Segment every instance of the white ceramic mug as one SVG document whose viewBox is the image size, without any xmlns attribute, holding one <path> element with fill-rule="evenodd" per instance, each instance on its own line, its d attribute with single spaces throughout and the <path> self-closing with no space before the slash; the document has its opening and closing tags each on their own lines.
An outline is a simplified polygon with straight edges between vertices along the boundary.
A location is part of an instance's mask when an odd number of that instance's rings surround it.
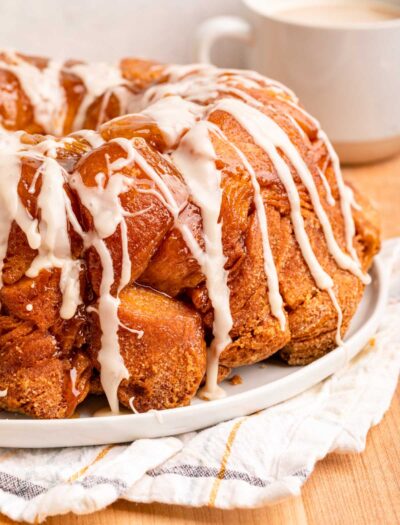
<svg viewBox="0 0 400 525">
<path fill-rule="evenodd" d="M 197 59 L 202 62 L 209 62 L 211 49 L 218 39 L 225 37 L 241 39 L 250 46 L 249 67 L 282 82 L 295 91 L 306 109 L 319 120 L 334 144 L 343 162 L 353 163 L 379 160 L 400 151 L 400 19 L 358 24 L 332 25 L 292 22 L 282 17 L 282 10 L 296 6 L 332 4 L 332 0 L 243 0 L 248 12 L 248 21 L 237 17 L 219 17 L 211 19 L 201 25 L 197 37 Z M 391 0 L 390 4 L 400 10 L 400 0 Z"/>
</svg>

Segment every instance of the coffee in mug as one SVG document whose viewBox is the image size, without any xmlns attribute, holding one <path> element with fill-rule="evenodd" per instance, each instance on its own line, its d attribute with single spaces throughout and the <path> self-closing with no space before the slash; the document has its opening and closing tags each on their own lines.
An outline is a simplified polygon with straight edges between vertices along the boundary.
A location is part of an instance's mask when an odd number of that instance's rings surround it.
<svg viewBox="0 0 400 525">
<path fill-rule="evenodd" d="M 333 2 L 325 4 L 300 5 L 287 8 L 277 12 L 278 17 L 290 22 L 315 25 L 326 26 L 361 24 L 391 20 L 400 19 L 400 11 L 395 9 L 391 6 L 380 3 L 366 1 L 362 3 L 358 2 L 352 2 L 351 0 L 344 3 Z"/>
</svg>

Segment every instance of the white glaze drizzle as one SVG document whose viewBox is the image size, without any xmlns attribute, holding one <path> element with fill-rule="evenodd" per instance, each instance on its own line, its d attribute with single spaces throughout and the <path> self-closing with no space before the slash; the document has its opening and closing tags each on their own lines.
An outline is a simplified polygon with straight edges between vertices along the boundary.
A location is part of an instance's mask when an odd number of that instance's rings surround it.
<svg viewBox="0 0 400 525">
<path fill-rule="evenodd" d="M 327 201 L 329 205 L 333 206 L 337 203 L 336 202 L 333 196 L 331 188 L 324 172 L 319 168 L 317 168 L 318 173 L 323 184 L 326 194 Z"/>
<path fill-rule="evenodd" d="M 216 81 L 224 86 L 242 86 L 250 89 L 263 87 L 274 88 L 284 94 L 297 103 L 298 100 L 295 94 L 288 88 L 277 81 L 266 77 L 254 71 L 248 70 L 232 69 L 221 69 L 211 65 L 205 64 L 191 64 L 187 65 L 171 65 L 165 68 L 164 72 L 168 75 L 168 85 L 182 83 L 182 80 L 189 80 L 188 86 L 191 82 L 194 86 L 197 80 L 210 92 L 215 85 Z"/>
<path fill-rule="evenodd" d="M 102 333 L 101 340 L 101 348 L 98 355 L 98 359 L 101 366 L 101 382 L 112 411 L 117 413 L 119 409 L 118 396 L 118 388 L 122 379 L 127 379 L 129 375 L 119 350 L 118 330 L 120 326 L 136 334 L 140 339 L 143 335 L 143 331 L 129 328 L 121 324 L 118 317 L 119 299 L 119 292 L 129 283 L 131 272 L 131 263 L 128 251 L 128 238 L 125 218 L 127 214 L 120 203 L 120 195 L 130 189 L 135 183 L 134 179 L 125 176 L 120 170 L 135 163 L 156 183 L 164 199 L 165 204 L 174 217 L 178 216 L 181 209 L 166 181 L 148 164 L 144 158 L 133 146 L 132 142 L 123 138 L 118 138 L 111 141 L 119 145 L 126 153 L 126 157 L 121 157 L 108 165 L 108 179 L 105 188 L 103 184 L 105 174 L 99 172 L 96 177 L 98 186 L 89 187 L 84 184 L 78 172 L 74 173 L 69 180 L 71 187 L 76 190 L 83 205 L 92 214 L 94 230 L 90 235 L 85 235 L 79 225 L 72 223 L 77 232 L 84 237 L 86 247 L 92 246 L 97 252 L 101 260 L 102 276 L 97 310 Z M 122 254 L 122 269 L 116 297 L 112 295 L 111 290 L 114 280 L 113 260 L 104 240 L 115 232 L 119 226 L 121 230 Z"/>
<path fill-rule="evenodd" d="M 355 224 L 351 208 L 353 207 L 357 209 L 358 205 L 354 200 L 354 196 L 352 190 L 345 184 L 340 167 L 340 162 L 338 156 L 325 132 L 321 128 L 319 122 L 302 108 L 290 101 L 285 102 L 294 107 L 308 119 L 311 121 L 318 131 L 318 137 L 324 144 L 327 150 L 333 169 L 338 190 L 340 197 L 341 212 L 344 220 L 346 245 L 347 250 L 353 259 L 359 264 L 359 260 L 353 243 L 355 235 Z M 364 274 L 363 278 L 363 282 L 367 284 L 371 281 L 368 274 Z M 324 187 L 326 185 L 323 179 Z"/>
<path fill-rule="evenodd" d="M 228 274 L 224 267 L 226 258 L 223 252 L 222 235 L 222 223 L 219 218 L 222 203 L 221 174 L 215 164 L 217 158 L 209 134 L 210 123 L 203 121 L 197 123 L 183 138 L 178 147 L 171 156 L 174 163 L 180 171 L 190 191 L 193 201 L 199 208 L 201 212 L 205 245 L 205 251 L 195 255 L 205 277 L 209 297 L 214 310 L 213 333 L 213 339 L 209 351 L 206 383 L 201 395 L 208 400 L 221 396 L 221 389 L 217 386 L 218 367 L 219 357 L 224 348 L 232 342 L 229 334 L 233 324 L 230 307 L 230 291 L 228 285 Z"/>
<path fill-rule="evenodd" d="M 80 138 L 86 141 L 90 146 L 93 149 L 100 147 L 105 142 L 101 135 L 97 132 L 93 130 L 80 130 L 73 133 L 70 136 L 78 139 Z"/>
<path fill-rule="evenodd" d="M 170 149 L 174 147 L 184 132 L 191 128 L 200 117 L 204 110 L 197 105 L 176 95 L 162 98 L 142 111 L 141 115 L 146 116 L 155 121 L 161 132 L 167 147 Z"/>
<path fill-rule="evenodd" d="M 119 405 L 117 392 L 121 381 L 130 377 L 119 350 L 118 330 L 120 325 L 118 311 L 120 303 L 119 292 L 129 281 L 131 264 L 127 249 L 127 234 L 123 208 L 119 197 L 132 186 L 132 180 L 120 173 L 114 173 L 114 169 L 122 169 L 124 163 L 131 160 L 120 158 L 120 162 L 109 165 L 110 172 L 106 187 L 101 184 L 90 188 L 84 184 L 78 171 L 72 175 L 69 182 L 72 188 L 76 190 L 83 205 L 92 215 L 95 230 L 86 236 L 78 225 L 72 224 L 75 229 L 83 236 L 86 249 L 90 246 L 96 250 L 101 261 L 102 273 L 97 310 L 102 333 L 101 338 L 101 348 L 98 354 L 98 360 L 100 364 L 100 379 L 111 409 L 114 413 L 119 411 Z M 119 226 L 121 230 L 122 244 L 123 251 L 121 276 L 116 297 L 111 293 L 114 280 L 114 267 L 112 257 L 104 240 L 115 232 Z"/>
<path fill-rule="evenodd" d="M 129 406 L 133 413 L 135 414 L 139 414 L 139 411 L 135 408 L 134 404 L 134 400 L 135 398 L 133 395 L 130 399 L 129 397 Z"/>
<path fill-rule="evenodd" d="M 40 237 L 37 228 L 37 221 L 33 221 L 20 201 L 18 193 L 18 185 L 20 177 L 21 163 L 18 155 L 4 151 L 0 158 L 0 257 L 0 288 L 3 284 L 2 273 L 8 246 L 8 240 L 13 221 L 15 221 L 26 233 L 28 242 L 32 249 L 37 249 L 40 245 Z"/>
<path fill-rule="evenodd" d="M 84 96 L 73 121 L 73 130 L 80 130 L 83 126 L 89 107 L 98 97 L 103 96 L 98 116 L 98 126 L 103 122 L 106 108 L 110 98 L 113 94 L 118 100 L 120 114 L 125 114 L 136 97 L 129 89 L 129 84 L 123 77 L 119 67 L 101 63 L 81 63 L 70 65 L 66 65 L 61 62 L 49 61 L 46 67 L 42 69 L 31 63 L 10 49 L 3 52 L 7 60 L 0 60 L 0 69 L 8 71 L 16 77 L 23 91 L 29 99 L 33 109 L 35 122 L 43 128 L 44 132 L 58 136 L 62 135 L 66 114 L 67 103 L 65 91 L 61 83 L 61 76 L 63 72 L 73 74 L 78 77 L 84 86 L 85 90 Z"/>
<path fill-rule="evenodd" d="M 282 129 L 270 118 L 253 108 L 233 99 L 227 99 L 219 102 L 216 107 L 232 115 L 247 131 L 252 137 L 256 144 L 266 152 L 276 168 L 279 177 L 286 190 L 291 207 L 291 216 L 295 235 L 303 256 L 318 287 L 323 290 L 328 290 L 331 299 L 334 295 L 333 286 L 333 280 L 320 264 L 317 259 L 311 246 L 305 227 L 301 211 L 301 204 L 299 194 L 289 168 L 277 151 L 277 147 L 282 149 L 296 169 L 303 183 L 309 191 L 317 216 L 324 219 L 316 188 L 312 186 L 311 181 L 315 184 L 298 152 Z M 335 245 L 332 231 L 321 223 L 327 240 L 328 249 L 336 248 L 332 255 L 342 263 L 345 258 L 338 256 L 339 247 Z M 342 314 L 339 304 L 336 299 L 332 301 L 338 313 L 338 321 L 340 321 Z M 342 344 L 341 338 L 337 336 L 337 343 Z M 358 270 L 356 275 L 361 276 Z"/>
<path fill-rule="evenodd" d="M 120 415 L 120 412 L 114 412 L 107 407 L 102 407 L 94 412 L 92 415 L 92 417 L 105 417 L 116 416 Z"/>
<path fill-rule="evenodd" d="M 8 389 L 3 389 L 5 390 L 0 390 L 0 398 L 2 398 L 6 397 L 8 393 Z"/>
<path fill-rule="evenodd" d="M 129 374 L 119 350 L 119 342 L 118 335 L 119 323 L 118 310 L 120 303 L 119 297 L 114 297 L 111 293 L 111 289 L 114 279 L 114 270 L 112 258 L 104 240 L 97 239 L 91 244 L 96 250 L 100 258 L 102 269 L 102 278 L 99 292 L 98 309 L 98 313 L 102 332 L 101 339 L 101 348 L 98 354 L 98 360 L 101 366 L 100 375 L 101 383 L 108 400 L 110 407 L 113 412 L 119 412 L 118 388 L 122 380 L 129 378 Z"/>
<path fill-rule="evenodd" d="M 162 411 L 154 409 L 151 409 L 147 412 L 152 414 L 156 417 L 155 418 L 159 424 L 163 424 L 164 423 L 164 419 L 163 416 Z"/>
<path fill-rule="evenodd" d="M 112 92 L 113 88 L 117 88 L 126 83 L 120 72 L 119 68 L 103 63 L 91 64 L 76 64 L 66 67 L 65 70 L 79 77 L 85 87 L 86 91 L 74 120 L 73 129 L 78 130 L 82 128 L 85 120 L 88 109 L 97 98 L 108 93 L 114 92 L 115 96 L 118 96 L 119 91 L 116 89 Z M 120 108 L 122 114 L 127 108 Z"/>
<path fill-rule="evenodd" d="M 179 229 L 190 251 L 195 258 L 199 260 L 203 257 L 202 250 L 189 227 L 184 223 L 182 223 L 179 216 L 181 212 L 187 204 L 188 195 L 186 187 L 182 184 L 177 187 L 177 179 L 165 173 L 161 176 L 134 147 L 131 141 L 123 138 L 112 139 L 127 151 L 127 159 L 134 160 L 137 164 L 146 174 L 155 185 L 155 189 L 145 190 L 139 188 L 135 185 L 136 190 L 152 194 L 163 203 L 173 217 L 175 226 Z"/>
<path fill-rule="evenodd" d="M 41 217 L 38 227 L 40 238 L 40 244 L 37 255 L 26 273 L 27 277 L 36 277 L 42 269 L 61 268 L 60 287 L 63 299 L 59 315 L 64 319 L 69 319 L 73 317 L 79 304 L 81 303 L 79 273 L 80 275 L 81 261 L 72 259 L 70 240 L 68 230 L 68 223 L 65 202 L 68 198 L 64 190 L 65 179 L 63 171 L 57 161 L 51 158 L 44 158 L 40 169 L 41 173 L 41 189 L 37 199 L 38 206 L 41 212 Z"/>
<path fill-rule="evenodd" d="M 343 177 L 341 172 L 339 159 L 333 147 L 324 131 L 319 128 L 318 135 L 327 147 L 328 153 L 331 160 L 340 197 L 341 212 L 344 219 L 345 225 L 346 248 L 354 260 L 359 264 L 359 260 L 356 251 L 354 247 L 353 240 L 355 236 L 355 224 L 351 208 L 354 199 L 352 190 L 344 183 Z M 363 280 L 364 284 L 368 284 L 370 281 L 369 275 L 365 274 Z"/>
<path fill-rule="evenodd" d="M 134 105 L 137 111 L 145 109 L 152 103 L 169 96 L 174 95 L 199 104 L 206 105 L 219 98 L 221 94 L 233 95 L 257 107 L 261 107 L 263 105 L 248 93 L 241 88 L 245 87 L 258 89 L 267 85 L 267 79 L 253 72 L 229 69 L 221 70 L 213 66 L 195 64 L 191 66 L 169 66 L 166 70 L 169 76 L 168 82 L 149 87 L 143 95 L 137 98 L 136 106 Z M 278 83 L 268 80 L 268 87 L 274 86 L 287 97 L 296 100 L 292 92 Z"/>
<path fill-rule="evenodd" d="M 261 191 L 255 171 L 245 155 L 238 147 L 228 140 L 226 136 L 219 130 L 219 135 L 233 147 L 250 176 L 254 194 L 254 200 L 262 241 L 263 248 L 264 270 L 267 279 L 268 287 L 268 296 L 272 314 L 279 320 L 281 330 L 285 330 L 286 320 L 283 304 L 283 300 L 279 290 L 279 279 L 269 240 L 268 231 L 268 223 L 265 208 L 266 205 L 263 200 Z"/>
<path fill-rule="evenodd" d="M 70 202 L 65 190 L 66 179 L 64 171 L 55 159 L 44 156 L 41 152 L 42 145 L 38 143 L 38 147 L 21 144 L 17 134 L 7 143 L 3 136 L 0 159 L 0 286 L 2 286 L 2 271 L 7 251 L 9 234 L 14 220 L 25 234 L 30 247 L 38 252 L 26 273 L 27 277 L 35 277 L 43 269 L 59 268 L 61 272 L 60 281 L 60 289 L 62 296 L 62 304 L 60 310 L 60 316 L 65 319 L 71 318 L 75 313 L 77 306 L 81 303 L 79 274 L 81 262 L 72 258 L 70 239 L 68 233 L 67 208 Z M 41 177 L 41 188 L 37 198 L 37 205 L 40 212 L 40 220 L 33 219 L 23 205 L 18 193 L 18 187 L 20 179 L 23 158 L 32 158 L 40 163 L 34 177 L 34 184 Z M 32 193 L 36 190 L 31 183 Z"/>
<path fill-rule="evenodd" d="M 47 133 L 58 135 L 62 134 L 63 127 L 66 111 L 65 93 L 60 83 L 60 73 L 62 66 L 61 62 L 49 61 L 45 69 L 40 69 L 36 66 L 29 63 L 12 51 L 3 51 L 7 58 L 12 63 L 0 62 L 0 69 L 6 70 L 12 73 L 18 80 L 22 89 L 29 98 L 33 108 L 35 120 L 44 130 Z"/>
<path fill-rule="evenodd" d="M 77 371 L 76 368 L 72 368 L 70 371 L 71 388 L 72 394 L 75 396 L 73 397 L 77 397 L 80 395 L 80 391 L 76 388 L 77 375 Z"/>
<path fill-rule="evenodd" d="M 144 331 L 131 328 L 127 326 L 123 323 L 120 320 L 119 322 L 119 326 L 125 330 L 131 333 L 136 334 L 138 339 L 141 339 L 144 335 Z"/>
<path fill-rule="evenodd" d="M 102 123 L 106 121 L 105 114 L 107 107 L 112 95 L 113 95 L 117 98 L 119 105 L 119 112 L 121 115 L 130 112 L 129 108 L 131 103 L 131 101 L 134 97 L 127 84 L 125 80 L 122 80 L 123 83 L 120 85 L 114 86 L 108 89 L 105 93 L 102 99 L 97 121 L 97 125 L 96 128 L 98 129 Z"/>
<path fill-rule="evenodd" d="M 357 262 L 341 250 L 334 236 L 331 223 L 321 203 L 314 179 L 299 152 L 282 128 L 272 119 L 263 113 L 235 99 L 225 99 L 217 103 L 216 108 L 232 114 L 239 123 L 244 126 L 260 146 L 269 154 L 273 147 L 273 156 L 277 155 L 276 147 L 279 147 L 286 154 L 308 192 L 315 212 L 323 229 L 329 252 L 333 257 L 340 268 L 350 271 L 366 284 L 369 282 Z M 293 190 L 294 181 L 290 174 L 290 181 L 286 176 L 285 178 Z M 281 172 L 278 168 L 278 175 L 281 179 Z M 312 265 L 317 273 L 316 266 Z"/>
</svg>

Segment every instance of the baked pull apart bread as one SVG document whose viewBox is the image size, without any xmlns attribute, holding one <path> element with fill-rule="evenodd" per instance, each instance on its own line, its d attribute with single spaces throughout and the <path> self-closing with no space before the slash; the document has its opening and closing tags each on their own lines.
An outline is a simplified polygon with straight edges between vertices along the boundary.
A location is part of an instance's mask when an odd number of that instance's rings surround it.
<svg viewBox="0 0 400 525">
<path fill-rule="evenodd" d="M 341 344 L 369 278 L 367 271 L 380 246 L 376 214 L 366 199 L 344 183 L 336 154 L 317 121 L 305 112 L 289 89 L 254 72 L 224 69 L 203 65 L 173 66 L 126 58 L 118 67 L 72 61 L 64 63 L 5 51 L 0 54 L 0 408 L 40 418 L 69 418 L 89 392 L 104 393 L 113 412 L 118 412 L 121 405 L 139 412 L 188 405 L 196 393 L 208 400 L 225 395 L 218 383 L 236 367 L 253 364 L 277 353 L 289 364 L 307 364 Z"/>
</svg>

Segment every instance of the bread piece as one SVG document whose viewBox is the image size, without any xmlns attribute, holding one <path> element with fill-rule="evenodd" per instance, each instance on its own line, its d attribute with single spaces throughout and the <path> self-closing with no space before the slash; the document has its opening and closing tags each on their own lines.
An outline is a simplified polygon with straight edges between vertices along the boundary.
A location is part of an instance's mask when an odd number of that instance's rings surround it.
<svg viewBox="0 0 400 525">
<path fill-rule="evenodd" d="M 119 316 L 121 324 L 118 334 L 121 354 L 130 375 L 129 380 L 123 380 L 118 391 L 120 402 L 129 408 L 131 398 L 136 411 L 143 412 L 153 408 L 158 410 L 187 405 L 196 393 L 205 372 L 206 351 L 200 317 L 194 310 L 182 303 L 149 289 L 140 287 L 127 287 L 120 294 Z M 91 352 L 95 359 L 101 345 L 101 332 L 99 328 L 97 315 L 93 313 Z M 128 329 L 140 331 L 143 335 L 132 333 Z M 99 368 L 98 361 L 95 366 Z"/>
</svg>

